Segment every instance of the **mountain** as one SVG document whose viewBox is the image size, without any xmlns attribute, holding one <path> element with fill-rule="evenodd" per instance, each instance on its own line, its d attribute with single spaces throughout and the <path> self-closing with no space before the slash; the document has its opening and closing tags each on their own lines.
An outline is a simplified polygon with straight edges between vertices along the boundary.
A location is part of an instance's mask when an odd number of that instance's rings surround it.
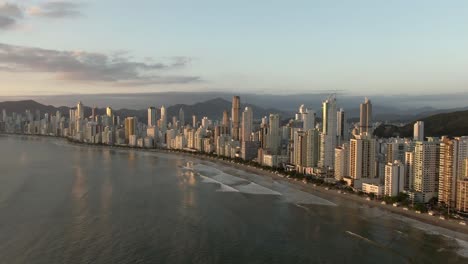
<svg viewBox="0 0 468 264">
<path fill-rule="evenodd" d="M 424 121 L 424 134 L 426 137 L 457 136 L 464 136 L 468 135 L 468 110 L 463 111 L 459 111 L 447 113 L 442 113 L 429 116 L 418 120 L 420 121 Z M 386 125 L 384 124 L 378 127 L 374 132 L 375 135 L 381 137 L 413 137 L 413 128 L 414 124 L 417 120 L 414 121 L 404 126 L 400 127 L 392 125 Z"/>
<path fill-rule="evenodd" d="M 232 92 L 208 91 L 186 92 L 170 92 L 126 93 L 86 94 L 69 94 L 32 96 L 24 97 L 0 96 L 0 101 L 4 101 L 32 99 L 40 103 L 56 105 L 74 105 L 80 100 L 89 105 L 111 106 L 116 109 L 144 109 L 150 106 L 173 105 L 180 104 L 191 105 L 201 102 L 205 102 L 215 98 L 221 98 L 230 102 L 233 95 L 241 96 L 241 103 L 253 104 L 264 109 L 272 107 L 286 112 L 296 112 L 301 103 L 320 114 L 322 101 L 328 97 L 330 93 L 337 92 L 337 108 L 344 108 L 348 118 L 354 118 L 359 117 L 359 104 L 364 101 L 364 96 L 349 95 L 346 91 L 326 91 L 312 90 L 299 94 L 285 94 L 288 90 L 281 91 L 282 93 L 278 94 L 243 92 L 249 89 L 240 88 Z M 371 95 L 369 99 L 373 102 L 374 120 L 385 121 L 398 121 L 407 122 L 443 112 L 447 113 L 457 111 L 468 110 L 463 108 L 468 100 L 468 93 L 458 92 L 459 93 L 435 94 L 425 94 Z"/>
<path fill-rule="evenodd" d="M 168 119 L 169 123 L 173 116 L 177 116 L 181 107 L 184 111 L 186 122 L 191 120 L 192 115 L 196 115 L 198 120 L 205 116 L 211 119 L 216 119 L 220 120 L 224 110 L 228 110 L 230 112 L 232 106 L 231 102 L 221 98 L 216 98 L 204 102 L 196 103 L 191 105 L 185 104 L 178 104 L 167 107 Z M 18 113 L 23 113 L 27 110 L 34 112 L 38 109 L 43 114 L 47 113 L 54 114 L 58 111 L 67 116 L 70 108 L 70 107 L 63 106 L 57 107 L 50 105 L 44 105 L 32 100 L 24 100 L 20 101 L 12 101 L 0 102 L 0 110 L 4 109 L 9 113 L 15 112 Z M 290 118 L 294 115 L 292 113 L 271 108 L 267 109 L 249 104 L 243 104 L 241 107 L 241 112 L 246 105 L 252 107 L 254 118 L 259 119 L 272 113 L 278 113 L 284 119 Z M 143 109 L 137 110 L 133 109 L 123 108 L 124 109 L 114 110 L 115 114 L 123 117 L 130 116 L 135 116 L 144 123 L 147 119 L 147 109 Z M 85 116 L 90 116 L 92 112 L 91 107 L 85 107 Z M 105 108 L 97 108 L 97 114 L 101 115 L 105 114 Z M 158 108 L 158 116 L 160 112 Z"/>
<path fill-rule="evenodd" d="M 192 105 L 180 104 L 175 105 L 168 107 L 167 111 L 168 113 L 168 118 L 172 118 L 172 116 L 178 116 L 179 111 L 182 107 L 185 115 L 186 123 L 192 115 L 196 115 L 199 119 L 205 116 L 214 119 L 221 120 L 223 112 L 226 110 L 230 113 L 231 112 L 232 104 L 231 102 L 222 98 L 216 98 L 201 103 L 197 103 Z M 271 113 L 275 113 L 279 114 L 284 119 L 293 117 L 294 113 L 293 113 L 272 108 L 267 109 L 250 104 L 241 104 L 241 113 L 246 106 L 251 107 L 254 115 L 254 119 L 260 119 L 265 116 L 267 116 Z"/>
</svg>

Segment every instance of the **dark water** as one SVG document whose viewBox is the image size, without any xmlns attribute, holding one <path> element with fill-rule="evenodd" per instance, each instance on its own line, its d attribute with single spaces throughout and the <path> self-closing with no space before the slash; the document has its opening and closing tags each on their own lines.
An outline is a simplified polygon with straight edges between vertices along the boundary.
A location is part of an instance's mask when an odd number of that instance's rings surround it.
<svg viewBox="0 0 468 264">
<path fill-rule="evenodd" d="M 456 240 L 428 233 L 376 209 L 363 208 L 356 204 L 335 202 L 337 206 L 312 204 L 298 205 L 278 195 L 263 195 L 238 192 L 219 192 L 219 185 L 205 182 L 198 176 L 182 168 L 187 163 L 183 158 L 176 156 L 74 146 L 55 139 L 0 136 L 0 263 L 255 263 L 461 263 L 467 261 L 456 252 L 461 250 Z"/>
</svg>

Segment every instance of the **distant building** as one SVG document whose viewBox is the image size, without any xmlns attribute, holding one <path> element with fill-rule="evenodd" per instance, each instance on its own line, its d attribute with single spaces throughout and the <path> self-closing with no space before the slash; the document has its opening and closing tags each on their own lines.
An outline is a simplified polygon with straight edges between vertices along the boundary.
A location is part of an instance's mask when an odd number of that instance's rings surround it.
<svg viewBox="0 0 468 264">
<path fill-rule="evenodd" d="M 371 134 L 372 134 L 372 105 L 371 101 L 367 98 L 365 98 L 365 102 L 361 104 L 360 105 L 360 134 L 366 133 Z"/>
<path fill-rule="evenodd" d="M 232 138 L 235 140 L 239 141 L 240 139 L 240 117 L 239 119 L 240 111 L 240 97 L 238 96 L 234 96 L 232 100 Z"/>
<path fill-rule="evenodd" d="M 323 117 L 322 120 L 322 132 L 321 137 L 320 156 L 320 160 L 318 166 L 325 168 L 334 168 L 334 153 L 337 139 L 336 135 L 337 131 L 336 126 L 337 126 L 336 117 L 336 99 L 335 95 L 331 95 L 330 97 L 325 100 L 322 104 Z"/>
<path fill-rule="evenodd" d="M 414 141 L 424 141 L 424 122 L 422 121 L 417 121 L 414 125 L 414 131 L 413 129 L 414 138 L 413 136 Z"/>
</svg>

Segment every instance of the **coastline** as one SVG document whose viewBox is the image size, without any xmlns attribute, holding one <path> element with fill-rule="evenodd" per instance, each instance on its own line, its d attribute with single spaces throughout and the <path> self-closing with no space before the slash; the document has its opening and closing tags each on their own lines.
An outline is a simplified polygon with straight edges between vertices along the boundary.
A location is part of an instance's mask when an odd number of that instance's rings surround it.
<svg viewBox="0 0 468 264">
<path fill-rule="evenodd" d="M 395 207 L 390 204 L 383 204 L 379 201 L 373 200 L 366 200 L 366 197 L 359 196 L 352 193 L 339 192 L 335 189 L 331 189 L 327 190 L 326 187 L 303 182 L 279 176 L 273 172 L 264 170 L 259 168 L 225 160 L 195 152 L 193 153 L 162 149 L 152 149 L 138 148 L 123 146 L 117 146 L 98 144 L 92 144 L 74 141 L 64 137 L 60 137 L 44 135 L 14 134 L 0 133 L 0 135 L 9 136 L 26 137 L 49 138 L 63 140 L 72 145 L 92 147 L 93 148 L 101 148 L 144 152 L 169 154 L 193 158 L 200 160 L 213 162 L 224 166 L 233 168 L 265 177 L 267 177 L 279 182 L 288 183 L 292 185 L 299 190 L 312 194 L 324 199 L 337 199 L 341 203 L 352 202 L 376 208 L 426 224 L 439 228 L 445 229 L 449 231 L 457 232 L 468 236 L 468 226 L 460 225 L 458 221 L 448 219 L 443 220 L 436 216 L 431 216 L 427 214 L 419 214 L 411 210 L 404 211 L 402 207 Z"/>
</svg>

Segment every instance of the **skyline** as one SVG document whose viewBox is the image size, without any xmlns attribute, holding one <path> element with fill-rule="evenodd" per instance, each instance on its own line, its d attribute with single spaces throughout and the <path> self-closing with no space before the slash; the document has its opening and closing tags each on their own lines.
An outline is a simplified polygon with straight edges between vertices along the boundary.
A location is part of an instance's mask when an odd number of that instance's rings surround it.
<svg viewBox="0 0 468 264">
<path fill-rule="evenodd" d="M 433 1 L 394 1 L 390 2 L 361 1 L 350 3 L 323 1 L 297 1 L 293 4 L 279 1 L 257 2 L 238 1 L 234 3 L 220 3 L 216 1 L 199 1 L 192 3 L 153 1 L 142 1 L 137 5 L 120 1 L 26 1 L 0 1 L 0 79 L 0 96 L 107 93 L 135 93 L 177 91 L 209 91 L 228 92 L 235 91 L 278 94 L 293 93 L 342 91 L 354 95 L 413 94 L 461 93 L 468 80 L 463 71 L 468 63 L 468 54 L 463 52 L 468 40 L 464 33 L 468 21 L 468 2 L 451 0 L 451 6 Z"/>
</svg>

